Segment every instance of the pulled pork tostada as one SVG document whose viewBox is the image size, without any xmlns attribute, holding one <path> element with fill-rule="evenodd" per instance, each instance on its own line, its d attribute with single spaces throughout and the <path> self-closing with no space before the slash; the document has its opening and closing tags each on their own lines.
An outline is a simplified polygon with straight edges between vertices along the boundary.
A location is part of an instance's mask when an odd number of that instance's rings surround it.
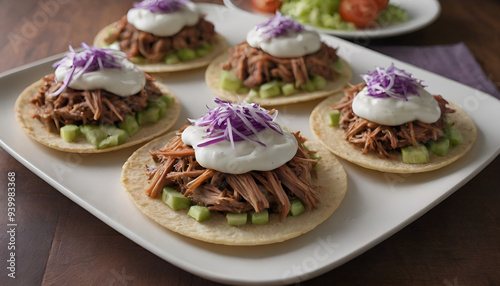
<svg viewBox="0 0 500 286">
<path fill-rule="evenodd" d="M 347 187 L 346 173 L 333 154 L 316 142 L 307 141 L 297 133 L 290 133 L 272 121 L 278 112 L 272 114 L 255 104 L 234 104 L 216 99 L 218 106 L 180 130 L 156 139 L 137 150 L 127 161 L 122 168 L 121 182 L 125 190 L 141 211 L 158 223 L 170 230 L 185 236 L 211 243 L 229 245 L 261 245 L 284 241 L 308 232 L 323 222 L 337 209 L 344 197 Z"/>
<path fill-rule="evenodd" d="M 372 72 L 362 76 L 365 82 L 351 87 L 326 99 L 317 105 L 310 116 L 310 128 L 319 141 L 338 156 L 366 168 L 391 173 L 417 173 L 435 170 L 450 164 L 465 155 L 472 147 L 477 135 L 477 130 L 473 121 L 462 109 L 438 95 L 432 95 L 425 90 L 420 80 L 413 78 L 411 74 L 392 65 L 386 69 L 378 67 Z"/>
<path fill-rule="evenodd" d="M 187 0 L 145 0 L 134 5 L 120 20 L 105 27 L 97 34 L 94 40 L 94 46 L 105 47 L 120 50 L 126 53 L 127 57 L 138 66 L 141 70 L 152 73 L 159 72 L 172 72 L 197 68 L 206 66 L 217 56 L 224 52 L 227 47 L 227 43 L 224 37 L 217 33 L 213 24 L 205 19 L 205 15 L 200 14 L 195 4 Z"/>
<path fill-rule="evenodd" d="M 258 25 L 247 34 L 246 41 L 228 49 L 227 53 L 216 58 L 206 70 L 205 77 L 207 84 L 218 97 L 230 101 L 242 101 L 253 102 L 263 105 L 273 106 L 307 101 L 327 96 L 344 88 L 352 77 L 352 70 L 348 63 L 337 55 L 337 50 L 322 42 L 320 36 L 316 31 L 308 30 L 290 18 L 277 12 L 277 15 L 266 22 Z"/>
<path fill-rule="evenodd" d="M 112 151 L 148 141 L 166 132 L 176 123 L 182 108 L 179 100 L 167 87 L 155 81 L 153 77 L 138 69 L 118 51 L 93 47 L 82 43 L 83 51 L 76 52 L 71 48 L 64 58 L 54 64 L 55 72 L 32 84 L 19 95 L 15 105 L 16 118 L 25 133 L 38 142 L 51 148 L 63 151 L 79 153 L 98 153 Z"/>
</svg>

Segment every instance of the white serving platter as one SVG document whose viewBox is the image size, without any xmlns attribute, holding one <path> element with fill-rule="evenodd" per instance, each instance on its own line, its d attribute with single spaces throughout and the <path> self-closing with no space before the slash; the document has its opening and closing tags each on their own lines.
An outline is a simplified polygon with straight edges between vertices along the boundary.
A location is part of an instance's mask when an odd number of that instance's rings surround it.
<svg viewBox="0 0 500 286">
<path fill-rule="evenodd" d="M 491 122 L 500 122 L 500 101 L 485 93 L 448 79 L 332 36 L 323 36 L 323 40 L 339 49 L 340 55 L 350 63 L 354 71 L 353 83 L 360 82 L 359 74 L 367 72 L 377 66 L 388 67 L 392 62 L 423 80 L 431 93 L 443 95 L 447 99 L 462 107 L 474 120 L 478 128 L 478 139 L 468 155 L 453 164 L 435 172 L 410 175 L 396 175 L 367 170 L 341 160 L 348 175 L 348 191 L 340 207 L 326 222 L 307 234 L 283 243 L 257 247 L 233 247 L 204 243 L 180 236 L 162 228 L 138 210 L 122 189 L 120 182 L 121 166 L 137 147 L 132 147 L 121 151 L 92 155 L 71 154 L 49 149 L 32 140 L 22 132 L 14 117 L 13 108 L 17 96 L 26 86 L 53 71 L 51 64 L 62 56 L 58 55 L 0 74 L 1 95 L 0 100 L 0 146 L 24 165 L 63 194 L 107 224 L 146 249 L 172 264 L 196 275 L 221 283 L 253 285 L 278 285 L 295 283 L 312 278 L 335 268 L 361 254 L 398 231 L 425 213 L 454 192 L 478 173 L 500 153 L 500 133 L 491 128 Z M 196 70 L 164 75 L 159 78 L 180 98 L 183 109 L 177 128 L 188 118 L 196 118 L 206 111 L 206 105 L 213 106 L 214 96 L 204 82 L 204 68 Z M 244 40 L 247 31 L 267 17 L 229 9 L 220 5 L 201 4 L 200 8 L 207 13 L 207 19 L 215 24 L 217 31 L 228 39 L 229 45 L 234 45 Z M 301 130 L 301 134 L 313 140 L 309 127 L 309 113 L 319 101 L 280 107 L 279 122 L 293 130 Z"/>
</svg>

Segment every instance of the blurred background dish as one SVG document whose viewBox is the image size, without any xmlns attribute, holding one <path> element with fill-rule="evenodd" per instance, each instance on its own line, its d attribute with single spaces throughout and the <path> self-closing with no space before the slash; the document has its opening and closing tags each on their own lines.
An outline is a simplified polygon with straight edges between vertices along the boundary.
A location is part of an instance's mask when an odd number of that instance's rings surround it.
<svg viewBox="0 0 500 286">
<path fill-rule="evenodd" d="M 354 30 L 344 30 L 327 28 L 305 24 L 307 27 L 315 29 L 319 32 L 328 34 L 348 39 L 371 38 L 380 38 L 389 37 L 406 34 L 419 30 L 429 25 L 439 17 L 441 10 L 441 6 L 437 0 L 422 0 L 418 1 L 406 0 L 395 0 L 388 3 L 401 8 L 408 13 L 408 18 L 405 22 L 400 22 L 384 24 L 375 24 L 366 28 Z M 260 14 L 271 17 L 273 14 L 258 10 L 252 3 L 252 1 L 236 0 L 223 0 L 224 4 L 229 8 L 241 10 L 252 13 Z"/>
</svg>

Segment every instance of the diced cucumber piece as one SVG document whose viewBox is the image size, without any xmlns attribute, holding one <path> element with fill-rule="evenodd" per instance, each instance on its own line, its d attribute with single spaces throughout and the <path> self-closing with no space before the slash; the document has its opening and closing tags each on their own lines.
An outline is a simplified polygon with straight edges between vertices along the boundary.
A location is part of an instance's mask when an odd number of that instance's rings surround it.
<svg viewBox="0 0 500 286">
<path fill-rule="evenodd" d="M 211 44 L 208 42 L 203 42 L 200 47 L 200 48 L 204 48 L 203 49 L 208 51 L 209 52 L 213 51 L 213 47 L 212 44 Z"/>
<path fill-rule="evenodd" d="M 108 147 L 118 146 L 119 144 L 119 140 L 118 136 L 114 135 L 110 136 L 109 136 L 100 141 L 97 147 L 99 149 L 110 148 Z"/>
<path fill-rule="evenodd" d="M 97 147 L 99 146 L 99 144 L 107 135 L 99 126 L 95 125 L 81 125 L 80 128 L 81 133 L 85 136 L 87 141 Z"/>
<path fill-rule="evenodd" d="M 208 42 L 204 42 L 198 47 L 194 49 L 194 51 L 196 55 L 196 57 L 201 57 L 205 56 L 213 51 L 213 46 Z"/>
<path fill-rule="evenodd" d="M 143 64 L 145 62 L 145 58 L 141 56 L 133 56 L 135 57 L 130 57 L 128 60 L 135 64 Z"/>
<path fill-rule="evenodd" d="M 313 82 L 315 90 L 321 90 L 326 86 L 327 82 L 327 81 L 324 77 L 317 75 L 313 75 L 312 79 L 310 80 Z"/>
<path fill-rule="evenodd" d="M 333 65 L 334 69 L 338 71 L 342 70 L 343 66 L 343 64 L 341 60 L 340 59 L 336 61 Z"/>
<path fill-rule="evenodd" d="M 240 87 L 242 84 L 240 79 L 234 74 L 231 71 L 223 70 L 221 71 L 220 86 L 224 90 L 236 92 Z"/>
<path fill-rule="evenodd" d="M 196 52 L 192 49 L 188 48 L 184 48 L 177 51 L 177 54 L 181 61 L 186 61 L 193 60 L 197 58 Z"/>
<path fill-rule="evenodd" d="M 210 53 L 210 51 L 202 47 L 199 47 L 195 49 L 196 56 L 198 57 L 202 57 Z"/>
<path fill-rule="evenodd" d="M 303 89 L 307 90 L 305 91 L 311 92 L 316 90 L 314 83 L 311 81 L 307 81 L 309 82 L 304 83 L 302 87 L 303 87 Z"/>
<path fill-rule="evenodd" d="M 450 141 L 451 146 L 456 146 L 461 144 L 463 140 L 463 138 L 460 132 L 456 127 L 452 126 L 449 126 L 444 129 L 445 137 L 449 139 Z"/>
<path fill-rule="evenodd" d="M 167 108 L 171 107 L 171 105 L 172 107 L 175 101 L 175 99 L 172 95 L 168 94 L 165 94 L 161 97 L 159 97 L 165 101 Z"/>
<path fill-rule="evenodd" d="M 176 64 L 180 62 L 181 61 L 177 54 L 174 52 L 172 53 L 166 54 L 163 58 L 163 62 L 168 65 Z"/>
<path fill-rule="evenodd" d="M 60 137 L 67 142 L 71 142 L 75 140 L 81 133 L 80 129 L 77 125 L 69 124 L 60 128 Z"/>
<path fill-rule="evenodd" d="M 290 201 L 290 209 L 289 214 L 292 216 L 297 216 L 305 212 L 305 208 L 303 204 L 300 199 L 296 198 Z"/>
<path fill-rule="evenodd" d="M 281 86 L 281 93 L 286 96 L 291 95 L 297 93 L 297 89 L 295 87 L 293 83 L 286 83 Z"/>
<path fill-rule="evenodd" d="M 183 196 L 180 192 L 173 188 L 168 187 L 164 187 L 163 189 L 162 196 L 162 201 L 172 208 L 173 210 L 177 210 L 185 208 L 191 206 L 191 200 L 188 198 Z"/>
<path fill-rule="evenodd" d="M 101 130 L 103 130 L 108 137 L 115 136 L 116 136 L 118 144 L 119 145 L 124 143 L 127 139 L 129 137 L 127 132 L 124 130 L 117 127 L 113 125 L 100 125 Z"/>
<path fill-rule="evenodd" d="M 249 97 L 259 97 L 259 93 L 258 90 L 254 89 L 250 89 L 249 93 L 248 94 Z"/>
<path fill-rule="evenodd" d="M 279 96 L 281 93 L 280 87 L 277 81 L 270 81 L 272 82 L 268 82 L 261 85 L 259 89 L 259 93 L 261 98 L 269 98 Z"/>
<path fill-rule="evenodd" d="M 106 136 L 106 137 L 101 140 L 98 144 L 97 147 L 99 149 L 107 148 L 123 144 L 127 139 L 129 137 L 127 132 L 124 130 L 117 127 L 113 125 L 100 125 L 99 128 L 103 131 Z"/>
<path fill-rule="evenodd" d="M 250 103 L 253 102 L 255 102 L 255 98 L 256 99 L 260 97 L 259 94 L 258 90 L 254 89 L 250 89 L 250 90 L 247 97 L 246 96 L 246 101 Z"/>
<path fill-rule="evenodd" d="M 339 110 L 334 110 L 330 112 L 328 117 L 327 120 L 327 121 L 330 126 L 337 127 L 339 126 L 340 112 Z"/>
<path fill-rule="evenodd" d="M 137 113 L 137 121 L 139 125 L 142 125 L 148 123 L 156 123 L 161 117 L 161 111 L 159 107 L 155 106 L 152 106 L 138 112 Z"/>
<path fill-rule="evenodd" d="M 127 116 L 123 122 L 118 123 L 118 127 L 123 130 L 126 131 L 129 136 L 132 136 L 137 133 L 140 127 L 135 117 L 136 116 L 130 115 L 128 116 Z"/>
<path fill-rule="evenodd" d="M 134 116 L 128 116 L 125 122 L 120 122 L 119 124 L 122 128 L 112 125 L 107 124 L 105 125 L 87 125 L 75 126 L 67 125 L 61 128 L 61 137 L 66 140 L 72 137 L 77 136 L 83 134 L 87 141 L 99 149 L 106 148 L 123 144 L 129 137 L 128 130 L 133 130 L 133 124 L 130 122 L 135 122 Z"/>
<path fill-rule="evenodd" d="M 165 103 L 165 105 L 167 108 L 173 105 L 174 101 L 174 97 L 168 94 L 163 94 L 163 95 L 153 101 L 161 101 Z"/>
<path fill-rule="evenodd" d="M 246 224 L 247 220 L 247 213 L 228 213 L 226 214 L 227 224 L 233 226 L 237 226 Z"/>
<path fill-rule="evenodd" d="M 196 221 L 201 222 L 208 220 L 210 217 L 210 212 L 208 208 L 209 207 L 204 206 L 192 205 L 194 206 L 190 206 L 188 213 L 189 216 L 193 217 Z"/>
<path fill-rule="evenodd" d="M 424 145 L 420 145 L 417 147 L 410 145 L 411 146 L 406 146 L 401 148 L 402 160 L 404 163 L 413 164 L 419 164 L 428 163 L 429 161 L 429 154 L 427 149 Z"/>
<path fill-rule="evenodd" d="M 241 86 L 237 89 L 236 93 L 241 94 L 248 94 L 250 90 L 250 88 L 242 85 L 243 86 Z"/>
<path fill-rule="evenodd" d="M 250 213 L 250 217 L 252 224 L 256 224 L 260 225 L 267 224 L 269 220 L 269 214 L 267 209 L 265 209 L 260 212 L 257 212 L 253 211 Z"/>
<path fill-rule="evenodd" d="M 202 57 L 210 53 L 209 52 L 209 51 L 206 50 L 201 48 L 196 48 L 195 51 L 197 57 Z"/>
<path fill-rule="evenodd" d="M 443 138 L 442 140 L 436 141 L 433 140 L 429 141 L 427 145 L 429 150 L 435 154 L 439 156 L 445 156 L 449 153 L 450 149 L 450 140 L 447 138 Z"/>
<path fill-rule="evenodd" d="M 113 125 L 99 125 L 101 126 L 93 125 L 80 125 L 80 131 L 85 137 L 87 141 L 95 146 L 99 149 L 106 148 L 119 145 L 124 143 L 127 139 L 129 137 L 126 131 L 117 127 Z"/>
<path fill-rule="evenodd" d="M 167 109 L 167 103 L 160 98 L 156 98 L 158 99 L 148 101 L 148 108 L 154 107 L 158 107 L 160 110 L 160 118 L 164 117 L 164 114 L 165 116 Z"/>
</svg>

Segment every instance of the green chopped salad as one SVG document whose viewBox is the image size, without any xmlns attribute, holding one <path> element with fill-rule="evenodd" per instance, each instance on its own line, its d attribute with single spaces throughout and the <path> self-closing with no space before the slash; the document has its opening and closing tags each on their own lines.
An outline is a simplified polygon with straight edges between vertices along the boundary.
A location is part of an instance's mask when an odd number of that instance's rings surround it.
<svg viewBox="0 0 500 286">
<path fill-rule="evenodd" d="M 339 9 L 341 0 L 284 0 L 284 1 L 279 11 L 284 15 L 288 15 L 295 19 L 303 25 L 310 25 L 328 29 L 352 31 L 356 30 L 354 23 L 344 21 L 339 13 Z M 380 24 L 385 24 L 408 21 L 409 16 L 407 11 L 398 6 L 391 4 L 389 4 L 385 10 L 381 11 L 376 22 Z"/>
</svg>

